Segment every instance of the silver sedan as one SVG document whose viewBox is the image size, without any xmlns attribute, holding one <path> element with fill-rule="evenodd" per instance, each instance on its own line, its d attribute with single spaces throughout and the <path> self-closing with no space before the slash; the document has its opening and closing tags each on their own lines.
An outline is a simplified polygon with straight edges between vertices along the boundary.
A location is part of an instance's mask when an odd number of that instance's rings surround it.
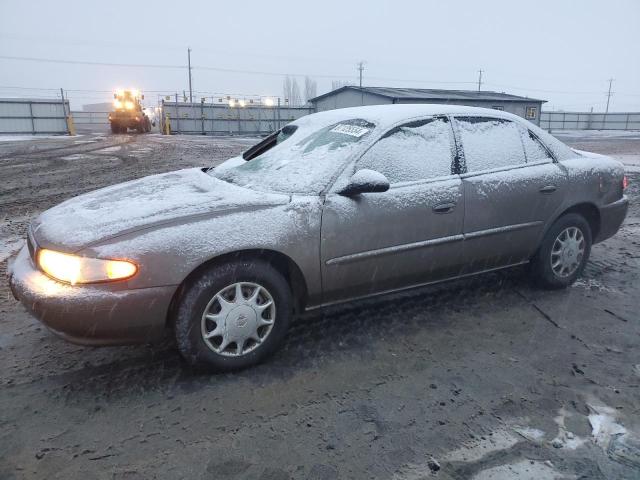
<svg viewBox="0 0 640 480">
<path fill-rule="evenodd" d="M 626 215 L 625 179 L 621 163 L 603 156 L 575 151 L 521 118 L 494 110 L 442 105 L 391 105 L 345 109 L 309 115 L 286 126 L 237 157 L 215 168 L 190 169 L 146 177 L 73 198 L 43 213 L 29 227 L 27 243 L 10 266 L 10 283 L 15 296 L 52 331 L 75 343 L 101 345 L 147 342 L 162 337 L 167 328 L 174 331 L 181 354 L 189 363 L 223 369 L 242 368 L 264 359 L 281 344 L 292 318 L 305 311 L 337 303 L 528 263 L 534 279 L 545 288 L 567 287 L 581 274 L 593 244 L 614 235 Z"/>
</svg>

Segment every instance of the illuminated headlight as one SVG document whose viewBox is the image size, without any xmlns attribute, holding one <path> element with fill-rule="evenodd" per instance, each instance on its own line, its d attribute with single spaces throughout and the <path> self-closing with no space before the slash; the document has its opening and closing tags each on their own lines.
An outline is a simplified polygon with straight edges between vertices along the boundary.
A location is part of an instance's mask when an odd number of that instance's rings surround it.
<svg viewBox="0 0 640 480">
<path fill-rule="evenodd" d="M 131 101 L 126 101 L 125 104 L 125 108 L 129 110 L 133 109 L 134 107 L 134 103 Z"/>
<path fill-rule="evenodd" d="M 122 103 L 121 101 L 116 99 L 115 101 L 114 99 L 114 108 L 118 109 L 122 108 Z"/>
<path fill-rule="evenodd" d="M 37 260 L 40 268 L 48 275 L 58 280 L 72 284 L 105 282 L 124 279 L 132 277 L 137 271 L 137 266 L 131 262 L 120 260 L 107 260 L 84 257 L 54 251 L 46 249 L 43 249 L 38 252 Z"/>
</svg>

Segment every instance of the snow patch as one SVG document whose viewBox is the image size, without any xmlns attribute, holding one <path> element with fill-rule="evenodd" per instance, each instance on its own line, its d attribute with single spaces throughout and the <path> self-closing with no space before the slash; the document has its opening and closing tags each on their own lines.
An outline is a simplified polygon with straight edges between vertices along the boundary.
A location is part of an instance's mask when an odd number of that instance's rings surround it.
<svg viewBox="0 0 640 480">
<path fill-rule="evenodd" d="M 111 153 L 120 151 L 122 148 L 122 146 L 118 145 L 114 146 L 107 147 L 99 150 L 97 151 L 100 153 Z"/>
<path fill-rule="evenodd" d="M 60 157 L 64 160 L 71 161 L 75 161 L 84 159 L 88 158 L 86 154 L 73 154 L 68 156 Z"/>
<path fill-rule="evenodd" d="M 546 434 L 541 430 L 529 427 L 514 427 L 514 431 L 519 434 L 524 438 L 534 443 L 539 442 L 543 440 Z"/>
<path fill-rule="evenodd" d="M 555 469 L 550 462 L 543 462 L 531 460 L 522 460 L 516 463 L 501 465 L 483 470 L 472 477 L 472 480 L 510 480 L 514 479 L 523 480 L 558 480 L 567 478 Z"/>
<path fill-rule="evenodd" d="M 510 448 L 518 443 L 519 439 L 506 430 L 498 430 L 474 443 L 467 443 L 460 448 L 450 452 L 443 459 L 449 461 L 475 462 L 481 459 L 490 453 Z"/>
<path fill-rule="evenodd" d="M 8 238 L 0 238 L 0 262 L 2 262 L 11 256 L 15 253 L 18 252 L 24 243 L 24 239 L 15 237 Z"/>
<path fill-rule="evenodd" d="M 571 288 L 583 288 L 587 290 L 598 290 L 599 292 L 614 293 L 620 293 L 619 290 L 604 285 L 601 281 L 594 279 L 582 278 L 578 278 Z"/>
<path fill-rule="evenodd" d="M 616 422 L 616 410 L 610 407 L 603 405 L 587 405 L 592 412 L 588 417 L 590 423 L 592 427 L 592 436 L 595 443 L 605 448 L 608 446 L 612 436 L 626 434 L 627 430 L 623 426 Z"/>
<path fill-rule="evenodd" d="M 0 142 L 9 142 L 28 141 L 42 139 L 55 139 L 68 138 L 68 134 L 61 134 L 59 135 L 0 135 Z"/>
<path fill-rule="evenodd" d="M 554 417 L 554 421 L 558 426 L 558 435 L 549 443 L 556 448 L 564 448 L 574 450 L 582 446 L 586 441 L 586 439 L 577 436 L 573 433 L 567 430 L 565 423 L 565 418 L 574 415 L 568 411 L 564 407 L 560 409 L 558 416 Z"/>
</svg>

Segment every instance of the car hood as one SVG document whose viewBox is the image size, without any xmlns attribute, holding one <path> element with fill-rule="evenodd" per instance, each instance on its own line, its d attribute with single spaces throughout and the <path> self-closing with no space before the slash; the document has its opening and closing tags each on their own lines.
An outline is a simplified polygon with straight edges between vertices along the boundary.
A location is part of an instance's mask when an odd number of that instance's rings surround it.
<svg viewBox="0 0 640 480">
<path fill-rule="evenodd" d="M 228 213 L 236 211 L 261 208 L 289 203 L 289 195 L 259 192 L 236 186 L 212 177 L 197 168 L 150 176 L 108 187 L 70 199 L 42 213 L 32 224 L 31 231 L 39 246 L 73 252 L 101 241 L 138 230 L 181 221 L 187 222 L 194 217 Z"/>
</svg>

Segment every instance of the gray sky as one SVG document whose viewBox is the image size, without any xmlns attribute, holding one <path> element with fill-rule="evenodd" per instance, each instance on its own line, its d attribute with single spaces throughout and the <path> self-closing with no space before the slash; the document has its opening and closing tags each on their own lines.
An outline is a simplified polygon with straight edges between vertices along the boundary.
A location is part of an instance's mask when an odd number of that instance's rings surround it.
<svg viewBox="0 0 640 480">
<path fill-rule="evenodd" d="M 550 100 L 545 109 L 604 110 L 609 78 L 614 77 L 611 111 L 640 111 L 640 0 L 432 1 L 332 1 L 315 2 L 285 1 L 233 1 L 197 2 L 156 0 L 148 3 L 115 1 L 26 1 L 0 0 L 0 56 L 144 65 L 186 65 L 186 46 L 192 46 L 193 90 L 215 94 L 252 95 L 282 95 L 282 73 L 308 75 L 318 81 L 318 94 L 330 90 L 332 79 L 357 82 L 356 62 L 365 60 L 364 84 L 370 86 L 475 89 L 479 68 L 485 71 L 483 88 Z M 51 96 L 53 91 L 12 89 L 6 87 L 82 90 L 69 92 L 74 109 L 82 104 L 110 99 L 109 91 L 117 87 L 137 86 L 145 91 L 148 104 L 156 103 L 157 91 L 176 92 L 188 88 L 186 68 L 117 67 L 10 60 L 0 58 L 0 96 Z M 254 73 L 207 70 L 198 67 L 245 71 Z"/>
</svg>

